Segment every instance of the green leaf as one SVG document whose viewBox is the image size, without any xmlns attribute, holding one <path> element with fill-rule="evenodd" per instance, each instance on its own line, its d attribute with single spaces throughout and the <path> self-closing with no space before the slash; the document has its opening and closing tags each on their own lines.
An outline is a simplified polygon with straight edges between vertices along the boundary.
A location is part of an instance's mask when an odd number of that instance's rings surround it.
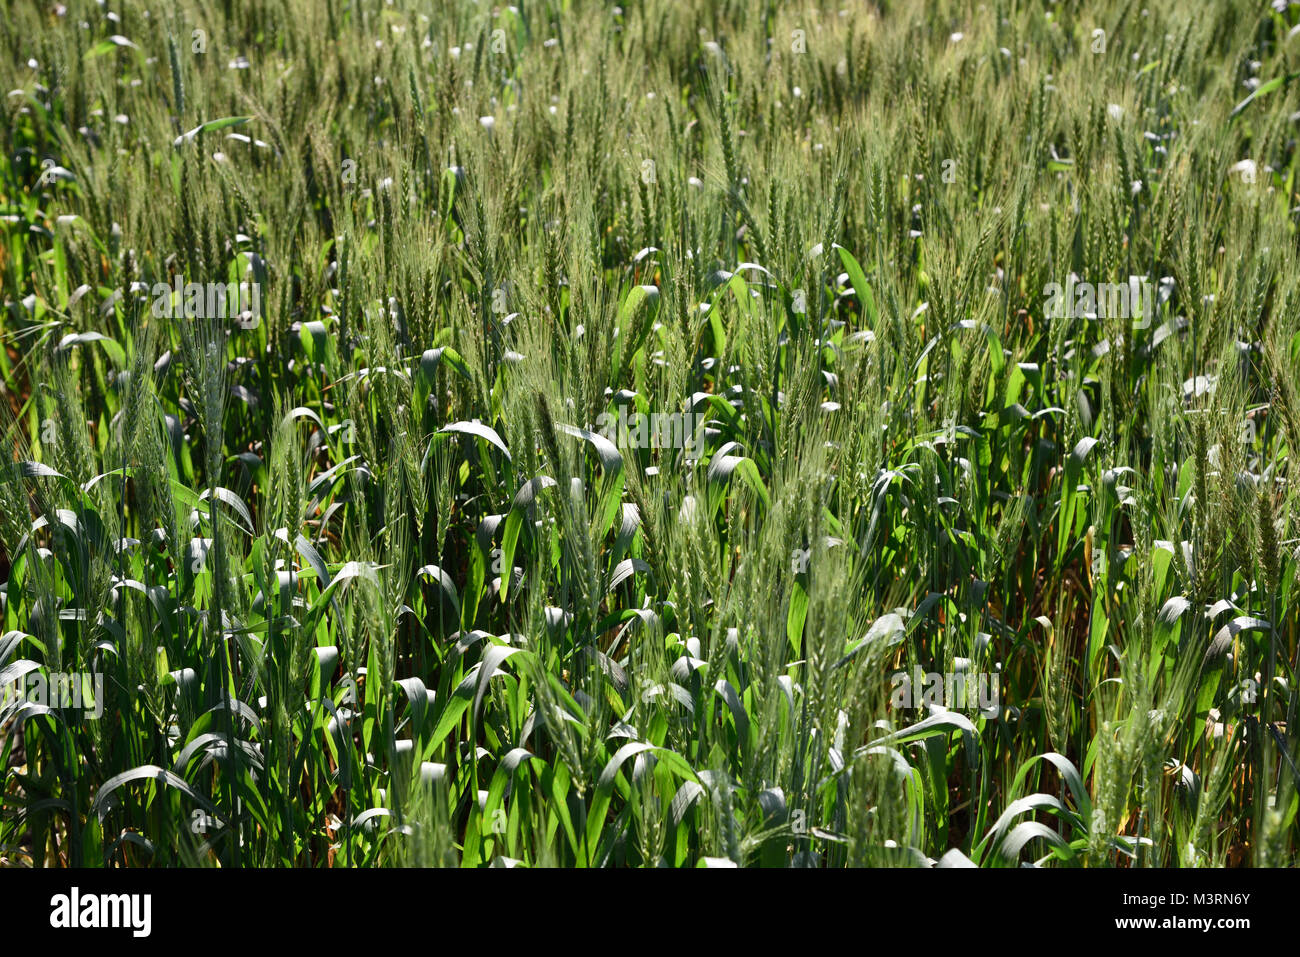
<svg viewBox="0 0 1300 957">
<path fill-rule="evenodd" d="M 91 806 L 91 811 L 102 821 L 110 809 L 110 801 L 115 791 L 126 784 L 141 780 L 149 780 L 169 786 L 180 791 L 209 813 L 217 815 L 216 808 L 205 798 L 194 790 L 188 783 L 172 772 L 153 765 L 144 765 L 110 777 L 99 789 Z"/>
<path fill-rule="evenodd" d="M 1274 91 L 1287 86 L 1300 75 L 1300 71 L 1279 76 L 1261 84 L 1244 99 L 1234 107 L 1229 116 L 1229 122 L 1234 121 L 1250 104 Z"/>
<path fill-rule="evenodd" d="M 439 434 L 456 433 L 468 434 L 488 442 L 500 450 L 509 462 L 510 454 L 505 444 L 496 431 L 490 427 L 476 421 L 462 421 L 447 425 L 439 430 Z"/>
<path fill-rule="evenodd" d="M 834 247 L 838 252 L 849 278 L 869 328 L 873 331 L 878 330 L 879 316 L 871 287 L 861 266 L 856 258 L 845 248 L 836 244 Z"/>
<path fill-rule="evenodd" d="M 251 120 L 252 116 L 231 116 L 205 122 L 182 134 L 173 141 L 173 146 L 178 147 L 195 141 L 202 133 L 215 131 L 226 128 L 243 124 Z"/>
</svg>

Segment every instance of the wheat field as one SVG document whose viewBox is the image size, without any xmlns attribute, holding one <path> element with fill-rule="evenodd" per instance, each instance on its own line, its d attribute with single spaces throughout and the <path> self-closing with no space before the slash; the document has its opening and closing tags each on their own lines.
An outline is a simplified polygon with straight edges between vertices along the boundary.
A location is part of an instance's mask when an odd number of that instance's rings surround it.
<svg viewBox="0 0 1300 957">
<path fill-rule="evenodd" d="M 5 0 L 0 18 L 0 433 L 0 864 L 12 867 L 763 866 L 1272 867 L 1297 863 L 1297 527 L 1290 455 L 1300 442 L 1299 7 L 1255 2 L 727 0 L 516 0 L 515 6 L 406 0 Z"/>
</svg>

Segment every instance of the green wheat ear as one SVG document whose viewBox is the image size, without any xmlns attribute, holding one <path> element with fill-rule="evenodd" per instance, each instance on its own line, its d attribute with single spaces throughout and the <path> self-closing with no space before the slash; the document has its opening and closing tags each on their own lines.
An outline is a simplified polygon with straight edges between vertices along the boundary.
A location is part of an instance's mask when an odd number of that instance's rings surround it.
<svg viewBox="0 0 1300 957">
<path fill-rule="evenodd" d="M 185 98 L 184 83 L 176 41 L 174 36 L 169 29 L 167 39 L 169 63 L 172 80 L 174 103 L 178 124 L 182 121 L 185 115 Z"/>
</svg>

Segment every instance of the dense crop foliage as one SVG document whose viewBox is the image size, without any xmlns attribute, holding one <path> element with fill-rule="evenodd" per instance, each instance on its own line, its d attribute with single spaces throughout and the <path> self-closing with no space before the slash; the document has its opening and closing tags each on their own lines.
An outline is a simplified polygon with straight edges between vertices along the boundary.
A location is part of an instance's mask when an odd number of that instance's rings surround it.
<svg viewBox="0 0 1300 957">
<path fill-rule="evenodd" d="M 1296 862 L 1297 529 L 1291 455 L 1300 444 L 1300 247 L 1296 243 L 1299 10 L 1247 0 L 1067 3 L 678 0 L 517 0 L 517 6 L 377 0 L 4 3 L 0 151 L 0 634 L 0 863 L 23 865 L 911 865 L 1206 866 Z M 260 292 L 244 313 L 185 315 L 185 284 L 235 282 Z M 897 682 L 898 672 L 996 683 L 984 708 Z M 1050 287 L 1103 289 L 1063 313 Z"/>
</svg>

